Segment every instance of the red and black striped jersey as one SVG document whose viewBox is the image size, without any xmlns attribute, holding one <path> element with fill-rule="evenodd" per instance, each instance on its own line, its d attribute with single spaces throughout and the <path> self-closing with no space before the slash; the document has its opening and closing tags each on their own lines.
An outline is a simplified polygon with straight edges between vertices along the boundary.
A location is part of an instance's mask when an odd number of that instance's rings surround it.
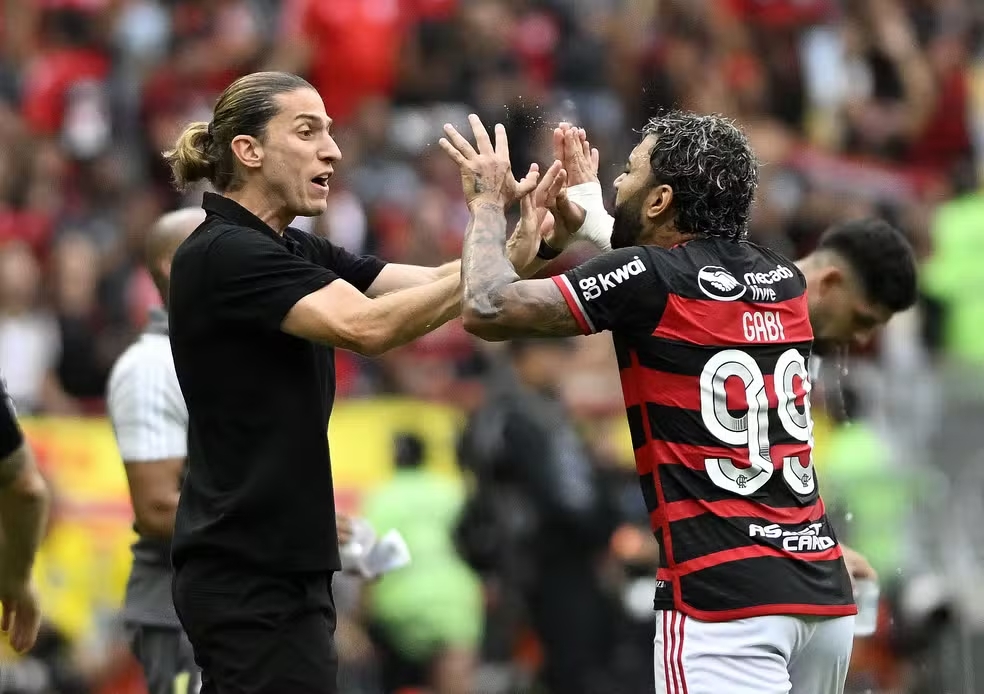
<svg viewBox="0 0 984 694">
<path fill-rule="evenodd" d="M 657 577 L 656 609 L 676 609 L 697 619 L 717 621 L 771 614 L 848 615 L 856 613 L 850 578 L 818 492 L 812 461 L 809 360 L 814 339 L 808 313 L 805 278 L 789 259 L 752 243 L 701 238 L 669 249 L 640 246 L 608 252 L 554 279 L 585 334 L 609 329 L 613 334 L 640 484 L 662 555 Z"/>
</svg>

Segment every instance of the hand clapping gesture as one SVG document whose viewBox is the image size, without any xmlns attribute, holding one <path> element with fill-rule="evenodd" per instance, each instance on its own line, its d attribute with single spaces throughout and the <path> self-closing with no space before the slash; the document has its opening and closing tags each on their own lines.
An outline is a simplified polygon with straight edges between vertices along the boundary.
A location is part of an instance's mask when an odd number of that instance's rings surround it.
<svg viewBox="0 0 984 694">
<path fill-rule="evenodd" d="M 521 197 L 534 190 L 539 176 L 537 164 L 533 163 L 523 180 L 517 181 L 512 174 L 507 137 L 502 124 L 495 124 L 495 143 L 494 147 L 483 124 L 477 115 L 471 113 L 469 120 L 476 143 L 475 147 L 450 124 L 444 126 L 445 138 L 440 138 L 439 145 L 459 165 L 466 202 L 470 207 L 479 203 L 488 203 L 505 208 Z"/>
</svg>

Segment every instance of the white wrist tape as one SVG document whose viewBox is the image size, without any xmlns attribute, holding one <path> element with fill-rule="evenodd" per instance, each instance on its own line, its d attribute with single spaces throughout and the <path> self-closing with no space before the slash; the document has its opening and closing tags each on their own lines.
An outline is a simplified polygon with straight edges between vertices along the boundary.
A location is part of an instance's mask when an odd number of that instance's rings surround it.
<svg viewBox="0 0 984 694">
<path fill-rule="evenodd" d="M 603 194 L 600 182 L 593 181 L 572 186 L 567 187 L 566 192 L 568 199 L 587 209 L 591 207 L 603 206 Z"/>
<path fill-rule="evenodd" d="M 611 242 L 614 220 L 605 209 L 601 186 L 599 182 L 588 182 L 567 188 L 567 196 L 569 200 L 582 207 L 585 211 L 585 219 L 581 227 L 574 233 L 573 238 L 590 242 L 602 251 L 611 250 Z"/>
</svg>

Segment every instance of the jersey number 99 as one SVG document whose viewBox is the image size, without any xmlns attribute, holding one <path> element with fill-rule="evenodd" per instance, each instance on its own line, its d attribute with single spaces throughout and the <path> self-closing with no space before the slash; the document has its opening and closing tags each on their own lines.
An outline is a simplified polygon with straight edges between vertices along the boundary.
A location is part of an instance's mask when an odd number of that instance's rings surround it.
<svg viewBox="0 0 984 694">
<path fill-rule="evenodd" d="M 700 403 L 702 420 L 708 431 L 727 446 L 747 446 L 748 466 L 737 467 L 731 458 L 705 458 L 705 468 L 712 482 L 724 489 L 742 496 L 751 495 L 763 487 L 772 477 L 776 470 L 771 457 L 771 443 L 769 439 L 769 406 L 766 379 L 754 358 L 744 351 L 732 349 L 717 353 L 707 362 L 700 376 Z M 794 439 L 809 444 L 810 458 L 804 463 L 799 456 L 783 457 L 783 479 L 792 491 L 800 496 L 813 494 L 816 485 L 812 457 L 812 424 L 809 395 L 811 389 L 804 357 L 795 349 L 789 349 L 779 357 L 772 380 L 778 405 L 778 415 L 785 431 Z M 747 403 L 747 412 L 737 417 L 729 411 L 726 383 L 729 378 L 738 378 L 743 385 Z M 802 382 L 803 412 L 797 408 L 796 377 Z"/>
</svg>

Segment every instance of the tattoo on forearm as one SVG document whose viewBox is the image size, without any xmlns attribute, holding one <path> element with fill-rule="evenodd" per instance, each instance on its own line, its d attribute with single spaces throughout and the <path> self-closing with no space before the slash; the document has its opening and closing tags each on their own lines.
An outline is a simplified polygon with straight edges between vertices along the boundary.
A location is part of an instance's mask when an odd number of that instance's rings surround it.
<svg viewBox="0 0 984 694">
<path fill-rule="evenodd" d="M 472 217 L 465 234 L 462 262 L 464 285 L 463 297 L 465 302 L 484 315 L 491 315 L 496 311 L 495 300 L 503 287 L 513 282 L 518 278 L 506 253 L 506 221 L 503 208 L 492 203 L 478 203 L 472 211 Z"/>
<path fill-rule="evenodd" d="M 491 203 L 479 203 L 472 210 L 472 218 L 466 231 L 462 258 L 463 300 L 469 310 L 488 319 L 496 328 L 488 333 L 502 338 L 523 335 L 556 336 L 573 336 L 581 333 L 579 325 L 557 286 L 550 280 L 520 282 L 506 251 L 506 219 L 501 207 Z"/>
<path fill-rule="evenodd" d="M 562 295 L 553 283 L 547 280 L 534 282 L 520 282 L 512 284 L 503 291 L 507 301 L 523 307 L 525 318 L 524 322 L 528 327 L 528 333 L 540 336 L 553 336 L 557 337 L 574 336 L 582 334 L 580 327 Z"/>
<path fill-rule="evenodd" d="M 0 460 L 0 488 L 10 484 L 19 477 L 27 462 L 27 457 L 22 446 L 6 457 Z"/>
</svg>

